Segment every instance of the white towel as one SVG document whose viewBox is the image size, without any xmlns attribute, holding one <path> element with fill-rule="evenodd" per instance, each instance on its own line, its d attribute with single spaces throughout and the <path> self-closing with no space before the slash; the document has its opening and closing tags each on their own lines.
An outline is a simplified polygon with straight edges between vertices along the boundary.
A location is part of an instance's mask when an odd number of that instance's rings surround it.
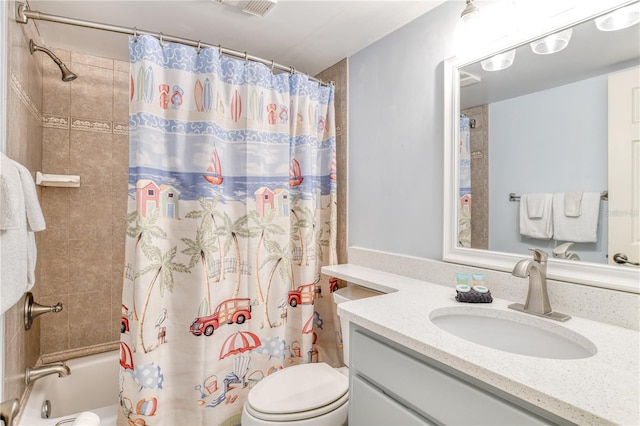
<svg viewBox="0 0 640 426">
<path fill-rule="evenodd" d="M 12 160 L 2 153 L 0 153 L 0 230 L 6 230 L 17 229 L 24 224 L 25 219 L 24 210 L 24 197 L 23 192 L 15 189 L 21 187 L 20 176 L 18 171 L 15 167 Z"/>
<path fill-rule="evenodd" d="M 519 222 L 521 235 L 533 238 L 542 239 L 548 239 L 552 238 L 553 234 L 552 206 L 553 194 L 539 193 L 533 194 L 523 194 L 520 198 L 520 218 Z"/>
<path fill-rule="evenodd" d="M 564 195 L 564 212 L 565 216 L 570 217 L 579 217 L 581 214 L 581 205 L 583 194 L 583 192 L 565 192 Z"/>
<path fill-rule="evenodd" d="M 2 168 L 0 172 L 5 178 L 5 183 L 8 187 L 2 187 L 3 194 L 0 195 L 0 199 L 19 199 L 20 203 L 16 207 L 14 215 L 19 218 L 19 227 L 0 230 L 0 315 L 20 300 L 24 293 L 32 288 L 35 283 L 35 269 L 37 252 L 35 242 L 34 232 L 44 230 L 46 225 L 37 197 L 34 181 L 28 169 L 16 162 L 10 160 L 2 154 Z M 20 178 L 16 182 L 12 182 L 16 175 Z M 4 191 L 10 192 L 11 196 L 4 194 Z"/>
<path fill-rule="evenodd" d="M 597 242 L 597 229 L 599 216 L 600 196 L 600 192 L 584 192 L 580 206 L 581 211 L 580 216 L 567 216 L 564 209 L 565 203 L 565 193 L 560 193 L 554 194 L 553 203 L 554 239 L 559 241 L 578 242 Z"/>
</svg>

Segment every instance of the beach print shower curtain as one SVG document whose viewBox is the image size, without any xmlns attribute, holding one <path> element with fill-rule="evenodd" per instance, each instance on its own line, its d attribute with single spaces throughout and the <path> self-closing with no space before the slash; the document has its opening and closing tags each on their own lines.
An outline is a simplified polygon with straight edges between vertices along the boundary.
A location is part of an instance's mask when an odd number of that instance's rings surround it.
<svg viewBox="0 0 640 426">
<path fill-rule="evenodd" d="M 303 75 L 275 74 L 265 65 L 220 55 L 219 48 L 195 48 L 164 42 L 147 35 L 130 38 L 130 159 L 129 196 L 120 347 L 120 425 L 200 425 L 239 424 L 241 409 L 250 388 L 263 378 L 293 364 L 322 360 L 340 366 L 335 310 L 331 295 L 336 283 L 320 275 L 320 266 L 335 262 L 336 210 L 334 88 L 322 86 Z"/>
</svg>

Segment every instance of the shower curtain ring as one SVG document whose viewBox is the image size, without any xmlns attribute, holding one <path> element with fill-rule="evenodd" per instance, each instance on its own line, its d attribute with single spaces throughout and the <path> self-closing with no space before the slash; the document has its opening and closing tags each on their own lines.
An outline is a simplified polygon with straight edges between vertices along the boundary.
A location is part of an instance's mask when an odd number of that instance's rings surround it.
<svg viewBox="0 0 640 426">
<path fill-rule="evenodd" d="M 202 41 L 198 40 L 197 49 L 197 55 L 199 55 L 201 50 L 201 42 Z"/>
<path fill-rule="evenodd" d="M 271 65 L 271 72 L 273 72 L 274 66 L 274 61 L 272 58 Z"/>
<path fill-rule="evenodd" d="M 248 55 L 246 51 L 244 52 L 244 56 L 245 64 L 248 60 Z"/>
<path fill-rule="evenodd" d="M 134 27 L 133 37 L 133 41 L 136 42 L 137 42 L 138 36 L 137 29 L 138 28 Z"/>
<path fill-rule="evenodd" d="M 160 37 L 159 39 L 161 44 L 164 44 L 163 38 L 163 34 L 164 33 L 160 32 Z"/>
</svg>

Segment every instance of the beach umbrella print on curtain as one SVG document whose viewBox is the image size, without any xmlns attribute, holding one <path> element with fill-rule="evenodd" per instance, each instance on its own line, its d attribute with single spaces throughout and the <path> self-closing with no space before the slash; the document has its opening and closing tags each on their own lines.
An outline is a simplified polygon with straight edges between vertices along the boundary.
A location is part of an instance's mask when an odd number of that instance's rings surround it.
<svg viewBox="0 0 640 426">
<path fill-rule="evenodd" d="M 258 347 L 262 344 L 258 336 L 253 333 L 245 331 L 240 331 L 229 336 L 224 342 L 221 348 L 219 360 L 221 360 L 228 356 L 250 351 Z"/>
<path fill-rule="evenodd" d="M 258 353 L 265 354 L 269 356 L 269 358 L 285 358 L 286 342 L 278 337 L 269 337 L 263 339 L 263 342 L 261 346 L 251 351 Z"/>
</svg>

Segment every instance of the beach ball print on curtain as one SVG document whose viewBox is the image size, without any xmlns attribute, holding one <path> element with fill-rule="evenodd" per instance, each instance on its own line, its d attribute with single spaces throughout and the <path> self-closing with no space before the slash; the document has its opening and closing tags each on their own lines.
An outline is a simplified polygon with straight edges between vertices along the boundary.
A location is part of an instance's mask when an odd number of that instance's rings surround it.
<svg viewBox="0 0 640 426">
<path fill-rule="evenodd" d="M 336 207 L 334 99 L 333 87 L 322 86 L 302 75 L 274 74 L 262 64 L 221 56 L 217 48 L 195 48 L 164 42 L 147 35 L 130 38 L 130 170 L 120 350 L 120 425 L 204 425 L 237 424 L 249 389 L 265 377 L 291 365 L 327 359 L 334 363 L 339 359 L 337 346 L 318 348 L 317 341 L 336 342 L 330 283 L 320 273 L 321 266 L 335 261 Z"/>
</svg>

